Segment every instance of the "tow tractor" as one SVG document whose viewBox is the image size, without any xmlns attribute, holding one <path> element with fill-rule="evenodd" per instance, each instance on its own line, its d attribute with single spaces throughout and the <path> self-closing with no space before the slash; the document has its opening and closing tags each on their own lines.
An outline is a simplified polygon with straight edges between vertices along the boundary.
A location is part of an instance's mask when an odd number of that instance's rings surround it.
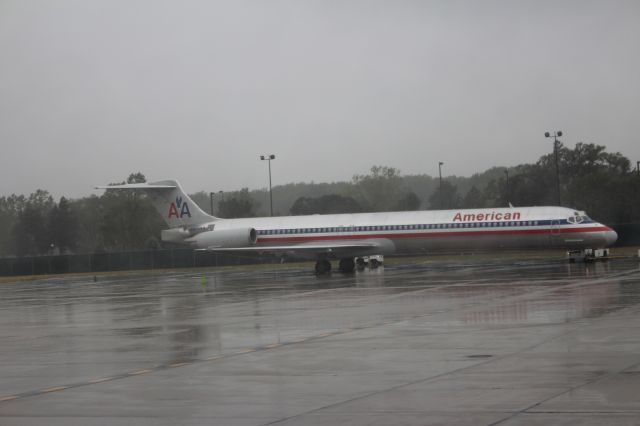
<svg viewBox="0 0 640 426">
<path fill-rule="evenodd" d="M 372 255 L 370 256 L 365 256 L 356 258 L 356 264 L 360 270 L 366 266 L 370 266 L 368 267 L 374 269 L 383 264 L 384 259 L 384 255 Z"/>
<path fill-rule="evenodd" d="M 571 250 L 567 252 L 567 258 L 570 263 L 581 262 L 585 262 L 604 261 L 609 259 L 609 251 L 608 247 L 603 249 L 591 249 L 575 250 Z"/>
</svg>

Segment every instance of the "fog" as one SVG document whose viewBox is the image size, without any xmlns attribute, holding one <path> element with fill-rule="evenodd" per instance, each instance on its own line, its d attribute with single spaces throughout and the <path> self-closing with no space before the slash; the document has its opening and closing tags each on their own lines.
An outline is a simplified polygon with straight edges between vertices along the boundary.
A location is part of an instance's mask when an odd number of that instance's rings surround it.
<svg viewBox="0 0 640 426">
<path fill-rule="evenodd" d="M 273 183 L 349 180 L 377 163 L 399 168 L 404 174 L 438 174 L 438 161 L 444 162 L 443 173 L 467 176 L 494 166 L 510 166 L 533 161 L 552 150 L 552 140 L 544 138 L 544 131 L 563 130 L 563 143 L 572 147 L 577 142 L 597 143 L 639 161 L 640 107 L 640 2 L 528 1 L 397 1 L 226 1 L 2 1 L 0 8 L 0 195 L 48 189 L 55 197 L 91 195 L 93 186 L 123 180 L 132 172 L 142 171 L 149 179 L 176 178 L 189 192 L 260 188 L 268 185 L 267 164 L 259 160 L 260 154 L 276 154 L 272 163 Z"/>
</svg>

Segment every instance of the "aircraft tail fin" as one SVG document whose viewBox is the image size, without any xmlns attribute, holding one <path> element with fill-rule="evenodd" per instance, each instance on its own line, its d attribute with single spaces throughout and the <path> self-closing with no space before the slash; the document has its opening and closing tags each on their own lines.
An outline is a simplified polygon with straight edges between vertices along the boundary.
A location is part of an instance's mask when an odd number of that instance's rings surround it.
<svg viewBox="0 0 640 426">
<path fill-rule="evenodd" d="M 162 181 L 119 185 L 101 186 L 96 187 L 96 189 L 116 190 L 134 190 L 143 191 L 147 193 L 159 214 L 161 215 L 170 228 L 183 227 L 201 224 L 219 219 L 206 213 L 185 193 L 178 182 L 174 180 L 164 180 Z"/>
</svg>

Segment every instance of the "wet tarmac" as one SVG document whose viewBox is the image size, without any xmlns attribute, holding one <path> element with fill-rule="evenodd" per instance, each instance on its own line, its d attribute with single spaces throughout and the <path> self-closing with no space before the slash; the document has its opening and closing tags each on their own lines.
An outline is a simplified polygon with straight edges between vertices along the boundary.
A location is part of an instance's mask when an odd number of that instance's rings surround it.
<svg viewBox="0 0 640 426">
<path fill-rule="evenodd" d="M 433 425 L 565 425 L 640 425 L 640 264 L 637 258 L 588 265 L 540 260 L 531 261 L 433 262 L 368 270 L 349 275 L 314 276 L 307 265 L 298 269 L 233 269 L 110 278 L 58 278 L 29 282 L 0 284 L 0 425 Z"/>
</svg>

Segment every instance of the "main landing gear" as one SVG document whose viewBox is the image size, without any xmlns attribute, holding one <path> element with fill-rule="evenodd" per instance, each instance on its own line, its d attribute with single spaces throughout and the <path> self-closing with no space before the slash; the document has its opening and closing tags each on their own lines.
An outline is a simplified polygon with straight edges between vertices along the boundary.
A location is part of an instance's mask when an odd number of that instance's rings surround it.
<svg viewBox="0 0 640 426">
<path fill-rule="evenodd" d="M 339 260 L 339 268 L 340 272 L 347 273 L 353 273 L 355 269 L 355 263 L 354 258 L 344 258 Z"/>
<path fill-rule="evenodd" d="M 316 262 L 315 269 L 315 271 L 317 275 L 323 275 L 329 273 L 331 270 L 331 263 L 329 260 L 325 259 L 321 259 Z"/>
<path fill-rule="evenodd" d="M 355 269 L 356 264 L 354 258 L 344 258 L 340 259 L 338 268 L 340 272 L 345 273 L 353 273 Z M 326 259 L 321 259 L 316 262 L 315 269 L 316 274 L 321 275 L 326 274 L 330 272 L 332 267 L 330 261 Z"/>
</svg>

